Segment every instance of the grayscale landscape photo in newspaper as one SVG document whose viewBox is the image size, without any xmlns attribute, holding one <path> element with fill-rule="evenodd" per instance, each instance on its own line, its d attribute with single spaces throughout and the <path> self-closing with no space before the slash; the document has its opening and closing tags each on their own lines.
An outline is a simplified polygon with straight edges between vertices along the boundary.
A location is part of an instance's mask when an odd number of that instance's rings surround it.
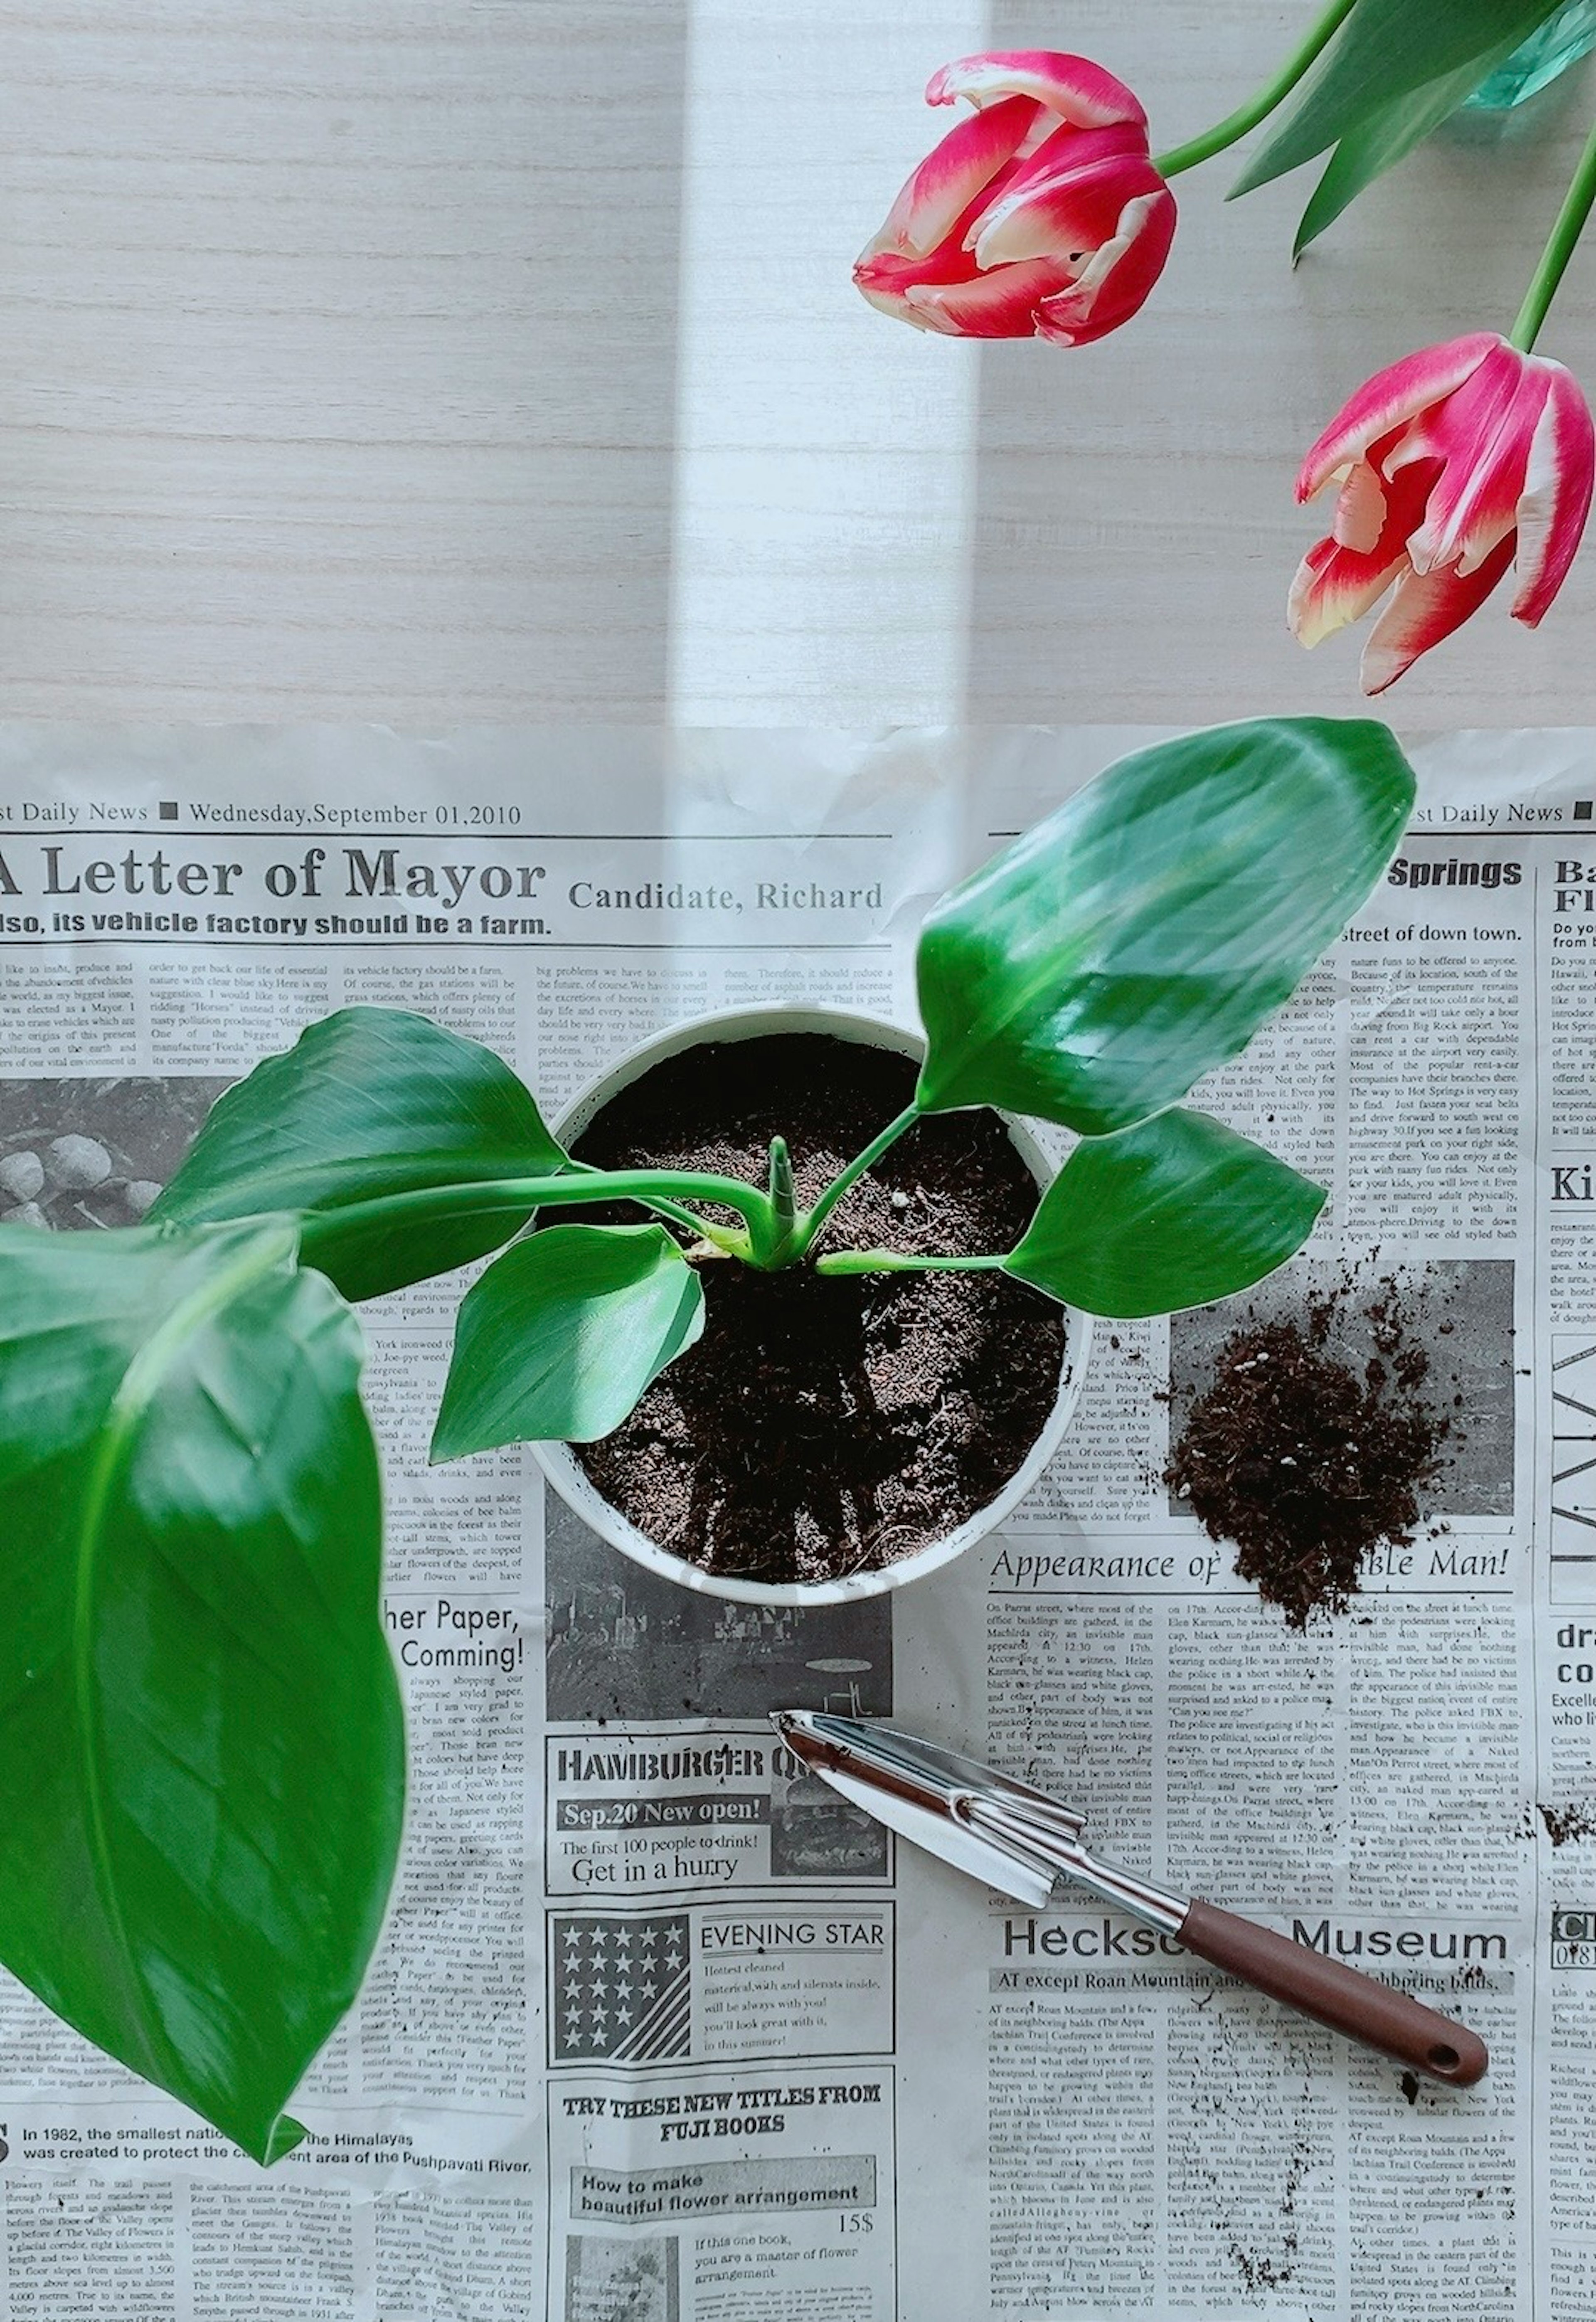
<svg viewBox="0 0 1596 2322">
<path fill-rule="evenodd" d="M 721 2322 L 1165 2321 L 1587 2322 L 1596 2240 L 1589 2135 L 1596 2081 L 1596 735 L 1554 730 L 1409 738 L 1421 802 L 1387 879 L 1280 1018 L 1195 1098 L 1331 1190 L 1310 1243 L 1250 1295 L 1163 1321 L 1098 1325 L 1079 1412 L 1041 1483 L 1002 1529 L 926 1583 L 848 1606 L 747 1605 L 686 1590 L 625 1559 L 570 1510 L 520 1448 L 428 1467 L 459 1282 L 427 1282 L 362 1310 L 388 1504 L 387 1621 L 410 1720 L 412 1796 L 397 1893 L 360 2000 L 295 2102 L 310 2138 L 267 2173 L 0 1979 L 0 2322 Z M 415 1009 L 497 1051 L 550 1111 L 650 1033 L 705 1011 L 796 999 L 915 1022 L 916 930 L 939 892 L 1151 731 L 1100 728 L 883 736 L 471 731 L 414 739 L 373 728 L 100 731 L 0 730 L 0 1232 L 95 1233 L 143 1216 L 223 1091 L 315 1019 L 353 1002 Z M 1020 1775 L 1079 1809 L 1104 1854 L 1380 1975 L 1476 2027 L 1494 2059 L 1477 2089 L 1437 2088 L 1279 2007 L 1079 1892 L 1030 1911 L 908 1848 L 802 1768 L 768 1723 L 776 1705 L 888 1717 Z M 1372 1558 L 1346 1606 L 1294 1623 L 1246 1583 L 1165 1471 L 1242 1333 L 1323 1316 L 1323 1342 L 1365 1366 L 1398 1309 L 1442 1432 L 1412 1536 Z"/>
</svg>

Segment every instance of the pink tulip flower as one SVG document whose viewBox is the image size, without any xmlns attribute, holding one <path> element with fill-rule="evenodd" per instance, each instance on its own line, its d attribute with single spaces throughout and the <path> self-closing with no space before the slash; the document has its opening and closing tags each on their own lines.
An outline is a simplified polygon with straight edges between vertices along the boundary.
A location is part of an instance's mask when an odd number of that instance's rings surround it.
<svg viewBox="0 0 1596 2322">
<path fill-rule="evenodd" d="M 1289 594 L 1288 626 L 1306 647 L 1359 617 L 1396 584 L 1364 649 L 1361 676 L 1365 693 L 1380 693 L 1476 610 L 1517 559 L 1512 616 L 1533 627 L 1549 608 L 1569 569 L 1591 506 L 1596 455 L 1591 413 L 1577 382 L 1561 364 L 1520 352 L 1494 333 L 1478 333 L 1415 353 L 1377 375 L 1360 389 L 1306 456 L 1296 488 L 1304 503 L 1331 481 L 1340 486 L 1330 534 L 1305 556 Z"/>
<path fill-rule="evenodd" d="M 1149 158 L 1146 115 L 1132 92 L 1101 68 L 1072 55 L 1033 51 L 977 55 L 942 69 L 927 85 L 926 102 L 939 106 L 966 97 L 975 110 L 949 133 L 904 185 L 882 228 L 854 266 L 854 280 L 871 304 L 922 329 L 981 338 L 1039 336 L 1066 345 L 1086 344 L 1125 323 L 1144 303 L 1165 263 L 1175 225 L 1174 198 Z"/>
</svg>

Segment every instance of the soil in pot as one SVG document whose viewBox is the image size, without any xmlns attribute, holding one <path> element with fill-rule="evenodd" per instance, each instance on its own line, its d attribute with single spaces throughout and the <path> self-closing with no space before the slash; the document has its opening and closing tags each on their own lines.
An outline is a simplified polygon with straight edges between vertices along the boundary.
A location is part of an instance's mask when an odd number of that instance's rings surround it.
<svg viewBox="0 0 1596 2322">
<path fill-rule="evenodd" d="M 650 1540 L 713 1573 L 769 1584 L 818 1582 L 889 1564 L 947 1535 L 991 1500 L 1022 1464 L 1053 1408 L 1064 1351 L 1065 1317 L 1053 1302 L 999 1274 L 821 1277 L 807 1266 L 771 1274 L 713 1257 L 703 1261 L 707 1309 L 703 1338 L 657 1380 L 619 1431 L 574 1452 L 597 1488 Z M 670 1166 L 763 1180 L 772 1135 L 789 1139 L 800 1202 L 807 1203 L 911 1097 L 917 1070 L 907 1057 L 824 1035 L 778 1035 L 734 1043 L 707 1043 L 659 1064 L 610 1102 L 574 1144 L 578 1158 L 609 1167 Z M 1037 1186 L 996 1115 L 979 1110 L 926 1119 L 890 1149 L 832 1215 L 822 1248 L 885 1247 L 929 1256 L 999 1252 L 1015 1246 L 1036 1205 Z M 561 1213 L 635 1220 L 634 1209 Z"/>
</svg>

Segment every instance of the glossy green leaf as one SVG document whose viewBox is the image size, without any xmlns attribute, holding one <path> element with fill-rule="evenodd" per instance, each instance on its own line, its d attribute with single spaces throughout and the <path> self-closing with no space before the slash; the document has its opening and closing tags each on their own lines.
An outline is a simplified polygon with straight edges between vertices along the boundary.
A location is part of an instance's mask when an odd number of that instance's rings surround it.
<svg viewBox="0 0 1596 2322">
<path fill-rule="evenodd" d="M 7 1585 L 0 1653 L 0 1961 L 86 2038 L 185 2102 L 263 2163 L 290 2149 L 303 2133 L 283 2112 L 295 2085 L 352 2002 L 379 1930 L 399 1841 L 405 1773 L 398 1693 L 379 1615 L 380 1509 L 376 1453 L 357 1388 L 362 1352 L 358 1324 L 323 1275 L 296 1269 L 293 1221 L 278 1219 L 203 1230 L 62 1235 L 0 1227 L 0 1531 Z"/>
<path fill-rule="evenodd" d="M 1252 1284 L 1290 1257 L 1306 1240 L 1327 1197 L 1324 1191 L 1261 1147 L 1204 1113 L 1177 1108 L 1109 1137 L 1080 1143 L 1047 1192 L 1023 1240 L 1006 1261 L 1006 1270 L 1059 1300 L 1100 1315 L 1126 1318 L 1171 1312 L 1229 1295 Z"/>
<path fill-rule="evenodd" d="M 1401 99 L 1445 78 L 1460 77 L 1464 96 L 1561 5 L 1561 0 L 1432 0 L 1432 5 L 1415 5 L 1413 0 L 1360 0 L 1287 116 L 1251 160 L 1232 190 L 1233 197 L 1249 192 L 1306 162 Z"/>
<path fill-rule="evenodd" d="M 942 900 L 924 925 L 917 957 L 919 1001 L 928 1044 L 915 1101 L 924 1111 L 993 1103 L 1060 1122 L 1084 1135 L 1108 1134 L 1181 1099 L 1202 1074 L 1237 1054 L 1363 900 L 1392 855 L 1413 804 L 1413 776 L 1388 728 L 1373 721 L 1290 719 L 1233 724 L 1162 743 L 1118 763 Z"/>
<path fill-rule="evenodd" d="M 1304 213 L 1294 241 L 1293 255 L 1298 258 L 1370 184 L 1395 165 L 1454 113 L 1477 86 L 1518 43 L 1511 40 L 1496 50 L 1465 63 L 1461 69 L 1373 109 L 1340 139 Z"/>
<path fill-rule="evenodd" d="M 150 1218 L 190 1224 L 284 1211 L 331 1214 L 355 1202 L 426 1187 L 552 1174 L 566 1163 L 528 1091 L 497 1054 L 406 1010 L 356 1006 L 310 1025 L 289 1052 L 268 1058 L 217 1102 L 185 1162 L 150 1212 Z M 351 1300 L 377 1295 L 465 1263 L 502 1244 L 530 1212 L 500 1212 L 396 1225 L 351 1225 L 346 1234 L 318 1236 L 315 1262 Z"/>
<path fill-rule="evenodd" d="M 596 1440 L 619 1425 L 665 1366 L 702 1334 L 705 1302 L 698 1275 L 670 1234 L 658 1224 L 620 1228 L 572 1225 L 550 1227 L 515 1243 L 488 1267 L 463 1301 L 457 1320 L 453 1358 L 431 1450 L 438 1462 L 518 1440 Z"/>
</svg>

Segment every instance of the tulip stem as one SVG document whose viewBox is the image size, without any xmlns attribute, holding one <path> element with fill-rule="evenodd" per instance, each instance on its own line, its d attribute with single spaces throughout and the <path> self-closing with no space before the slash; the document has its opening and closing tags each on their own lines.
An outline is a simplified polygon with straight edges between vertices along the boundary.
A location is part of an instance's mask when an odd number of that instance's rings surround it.
<svg viewBox="0 0 1596 2322">
<path fill-rule="evenodd" d="M 1252 98 L 1210 130 L 1154 159 L 1154 166 L 1163 178 L 1171 178 L 1214 157 L 1243 139 L 1283 101 L 1313 65 L 1356 4 L 1356 0 L 1330 0 L 1302 41 L 1279 70 Z"/>
<path fill-rule="evenodd" d="M 1511 344 L 1527 354 L 1531 352 L 1596 198 L 1596 128 L 1591 129 L 1550 235 L 1509 336 Z"/>
</svg>

